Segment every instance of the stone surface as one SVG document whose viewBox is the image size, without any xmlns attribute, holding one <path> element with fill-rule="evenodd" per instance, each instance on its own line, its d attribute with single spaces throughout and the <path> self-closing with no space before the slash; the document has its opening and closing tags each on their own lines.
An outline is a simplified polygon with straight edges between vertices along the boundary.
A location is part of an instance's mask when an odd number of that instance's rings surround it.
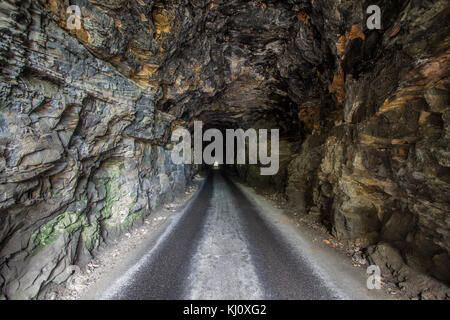
<svg viewBox="0 0 450 320">
<path fill-rule="evenodd" d="M 283 186 L 274 188 L 276 192 L 282 192 L 288 200 L 288 208 L 301 214 L 320 213 L 321 219 L 337 238 L 364 247 L 383 241 L 398 250 L 408 268 L 450 284 L 450 266 L 448 260 L 450 249 L 450 186 L 448 118 L 449 110 L 449 52 L 445 42 L 449 39 L 448 6 L 442 1 L 401 2 L 401 1 L 382 2 L 383 26 L 381 31 L 367 30 L 363 10 L 365 2 L 315 1 L 310 3 L 303 18 L 319 31 L 316 40 L 320 39 L 328 44 L 328 54 L 322 48 L 323 62 L 334 60 L 336 68 L 321 73 L 321 78 L 328 78 L 328 93 L 322 92 L 320 98 L 303 103 L 297 102 L 300 126 L 296 135 L 303 138 L 299 143 L 299 152 L 292 151 Z M 335 108 L 328 110 L 330 94 Z M 240 174 L 255 186 L 251 178 Z M 307 58 L 308 53 L 300 50 L 300 54 Z"/>
<path fill-rule="evenodd" d="M 61 27 L 60 23 L 43 14 L 47 5 L 53 9 L 63 3 L 51 0 L 46 4 L 28 1 L 6 1 L 1 4 L 1 38 L 0 59 L 2 66 L 0 85 L 1 112 L 0 188 L 0 262 L 1 294 L 9 299 L 34 298 L 51 283 L 63 283 L 72 274 L 74 264 L 83 265 L 87 263 L 100 245 L 140 224 L 158 205 L 172 200 L 176 193 L 184 190 L 192 175 L 191 167 L 172 165 L 169 151 L 164 148 L 174 118 L 154 110 L 156 90 L 144 89 L 126 77 L 107 61 L 106 57 L 123 47 L 116 34 L 110 32 L 111 39 L 99 39 L 104 36 L 99 27 L 110 29 L 112 21 L 91 27 L 100 34 L 91 33 L 92 44 L 86 47 Z M 105 43 L 111 44 L 111 48 L 105 47 Z"/>
</svg>

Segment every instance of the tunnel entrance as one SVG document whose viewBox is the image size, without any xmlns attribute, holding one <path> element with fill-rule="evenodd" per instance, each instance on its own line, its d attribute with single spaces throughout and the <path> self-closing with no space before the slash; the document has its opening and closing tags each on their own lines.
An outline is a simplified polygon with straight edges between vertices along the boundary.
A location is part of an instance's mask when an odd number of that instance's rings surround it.
<svg viewBox="0 0 450 320">
<path fill-rule="evenodd" d="M 195 164 L 200 165 L 205 164 L 210 166 L 222 164 L 231 165 L 238 164 L 243 165 L 248 164 L 255 165 L 259 163 L 263 165 L 269 165 L 269 168 L 261 168 L 261 175 L 274 175 L 278 173 L 279 165 L 279 129 L 272 129 L 269 137 L 267 129 L 260 129 L 259 133 L 254 129 L 249 129 L 245 131 L 241 129 L 226 129 L 225 138 L 222 131 L 218 129 L 208 129 L 203 134 L 203 124 L 199 121 L 194 121 L 194 135 L 192 138 L 189 130 L 180 128 L 174 131 L 172 135 L 172 142 L 177 143 L 172 151 L 172 161 L 176 164 Z M 192 139 L 194 145 L 192 158 Z"/>
</svg>

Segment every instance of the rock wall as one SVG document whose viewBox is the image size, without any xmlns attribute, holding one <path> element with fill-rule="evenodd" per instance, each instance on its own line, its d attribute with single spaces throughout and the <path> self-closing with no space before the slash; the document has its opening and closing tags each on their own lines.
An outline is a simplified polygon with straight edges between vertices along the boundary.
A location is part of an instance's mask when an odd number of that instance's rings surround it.
<svg viewBox="0 0 450 320">
<path fill-rule="evenodd" d="M 379 258 L 385 269 L 394 260 L 419 272 L 431 275 L 440 280 L 450 284 L 450 177 L 449 128 L 450 124 L 449 61 L 449 6 L 441 1 L 422 1 L 420 5 L 414 2 L 398 3 L 397 11 L 388 13 L 386 3 L 379 4 L 383 9 L 383 29 L 379 31 L 366 30 L 365 21 L 357 17 L 343 26 L 345 31 L 336 43 L 337 72 L 328 90 L 335 95 L 335 103 L 342 108 L 337 115 L 321 114 L 316 127 L 312 127 L 301 146 L 301 151 L 289 165 L 285 190 L 290 204 L 304 214 L 314 214 L 319 210 L 323 220 L 331 224 L 330 230 L 337 237 L 365 247 L 376 256 L 384 256 L 384 260 Z M 336 14 L 346 14 L 345 5 L 336 10 Z M 400 266 L 387 269 L 399 275 Z M 305 128 L 312 117 L 305 117 Z"/>
<path fill-rule="evenodd" d="M 118 72 L 111 64 L 98 58 L 53 19 L 38 1 L 8 1 L 0 3 L 0 141 L 0 298 L 35 298 L 52 283 L 63 283 L 79 265 L 87 263 L 101 244 L 141 223 L 158 205 L 171 200 L 177 193 L 182 191 L 193 175 L 190 167 L 173 165 L 166 144 L 173 122 L 173 117 L 154 110 L 156 92 L 148 88 L 141 88 Z"/>
</svg>

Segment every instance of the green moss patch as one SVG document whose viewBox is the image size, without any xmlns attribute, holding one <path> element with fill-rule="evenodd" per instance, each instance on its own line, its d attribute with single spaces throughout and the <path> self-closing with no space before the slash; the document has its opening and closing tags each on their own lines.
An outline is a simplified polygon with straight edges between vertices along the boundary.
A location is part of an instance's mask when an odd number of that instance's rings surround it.
<svg viewBox="0 0 450 320">
<path fill-rule="evenodd" d="M 76 231 L 80 230 L 83 225 L 87 224 L 87 219 L 84 215 L 74 212 L 68 211 L 59 215 L 50 221 L 40 227 L 37 231 L 33 233 L 30 240 L 32 244 L 36 247 L 36 252 L 49 245 L 59 238 L 62 234 L 67 233 L 71 234 Z"/>
</svg>

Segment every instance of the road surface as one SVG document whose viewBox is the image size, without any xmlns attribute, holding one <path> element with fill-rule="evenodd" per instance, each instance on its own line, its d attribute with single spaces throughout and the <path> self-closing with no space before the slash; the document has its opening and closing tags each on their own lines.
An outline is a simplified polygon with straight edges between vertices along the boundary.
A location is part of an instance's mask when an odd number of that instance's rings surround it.
<svg viewBox="0 0 450 320">
<path fill-rule="evenodd" d="M 101 295 L 100 299 L 335 299 L 368 298 L 364 281 L 344 280 L 340 286 L 339 278 L 348 278 L 345 272 L 330 272 L 326 270 L 333 267 L 333 259 L 319 259 L 313 261 L 307 250 L 302 250 L 303 242 L 295 233 L 289 234 L 269 219 L 261 211 L 234 182 L 219 171 L 213 171 L 203 183 L 198 192 L 178 215 L 157 241 L 135 264 L 109 285 Z M 325 269 L 318 265 L 325 265 Z"/>
</svg>

